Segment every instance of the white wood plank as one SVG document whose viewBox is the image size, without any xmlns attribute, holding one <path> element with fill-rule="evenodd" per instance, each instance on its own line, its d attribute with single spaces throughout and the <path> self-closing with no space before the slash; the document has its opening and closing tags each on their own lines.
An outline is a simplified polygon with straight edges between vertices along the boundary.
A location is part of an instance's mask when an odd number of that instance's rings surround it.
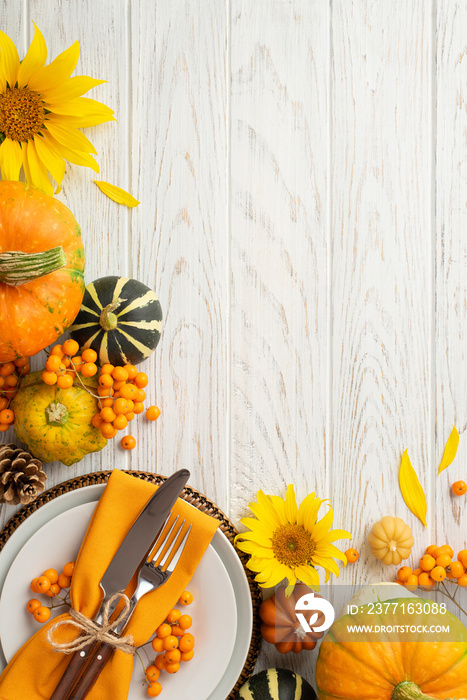
<svg viewBox="0 0 467 700">
<path fill-rule="evenodd" d="M 328 144 L 329 11 L 327 3 L 302 1 L 251 2 L 234 0 L 231 6 L 232 95 L 231 100 L 231 258 L 232 280 L 231 325 L 232 426 L 231 515 L 236 521 L 248 513 L 247 503 L 255 499 L 257 489 L 284 496 L 287 483 L 295 483 L 299 501 L 312 491 L 329 497 L 329 457 L 327 453 L 328 383 L 327 286 L 327 221 L 328 187 L 327 172 Z M 308 655 L 280 657 L 271 645 L 265 644 L 258 668 L 284 664 L 309 678 L 312 671 Z"/>
<path fill-rule="evenodd" d="M 226 158 L 227 148 L 227 26 L 224 0 L 205 3 L 194 0 L 155 4 L 145 0 L 131 5 L 132 57 L 131 90 L 132 118 L 132 189 L 141 203 L 131 216 L 131 270 L 137 278 L 157 290 L 165 316 L 162 337 L 154 356 L 147 364 L 151 380 L 148 389 L 148 405 L 156 401 L 163 413 L 155 424 L 145 424 L 138 429 L 139 442 L 129 465 L 168 474 L 183 466 L 192 471 L 190 483 L 226 509 L 228 492 L 227 415 L 228 389 L 227 383 L 228 255 Z"/>
<path fill-rule="evenodd" d="M 451 484 L 460 479 L 467 480 L 466 458 L 467 448 L 465 433 L 467 426 L 467 405 L 465 397 L 465 388 L 467 381 L 467 357 L 465 333 L 467 318 L 467 245 L 465 233 L 467 226 L 466 190 L 467 184 L 466 154 L 467 132 L 466 102 L 467 98 L 467 72 L 465 27 L 467 23 L 467 3 L 462 1 L 457 2 L 439 0 L 437 4 L 436 85 L 436 324 L 435 329 L 436 423 L 435 468 L 441 459 L 445 443 L 454 423 L 461 433 L 458 456 L 453 464 L 436 481 L 436 540 L 442 544 L 448 541 L 456 551 L 465 548 L 465 498 L 457 498 L 451 494 Z"/>
<path fill-rule="evenodd" d="M 339 518 L 354 534 L 354 545 L 362 552 L 359 564 L 345 569 L 341 581 L 362 583 L 394 577 L 395 573 L 374 560 L 366 540 L 373 523 L 385 515 L 398 515 L 412 526 L 417 545 L 423 547 L 428 533 L 406 507 L 398 488 L 398 472 L 402 453 L 406 447 L 428 496 L 430 526 L 434 525 L 432 443 L 432 325 L 431 161 L 432 151 L 431 126 L 431 2 L 425 1 L 388 3 L 336 0 L 332 5 L 333 68 L 332 73 L 332 203 L 333 393 L 333 498 Z"/>
</svg>

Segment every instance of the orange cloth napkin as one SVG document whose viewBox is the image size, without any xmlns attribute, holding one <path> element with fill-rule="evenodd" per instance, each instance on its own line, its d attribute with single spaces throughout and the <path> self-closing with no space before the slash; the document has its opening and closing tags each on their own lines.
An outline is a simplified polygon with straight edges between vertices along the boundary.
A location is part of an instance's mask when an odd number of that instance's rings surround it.
<svg viewBox="0 0 467 700">
<path fill-rule="evenodd" d="M 123 472 L 114 470 L 94 512 L 79 552 L 71 586 L 71 598 L 74 608 L 92 619 L 99 608 L 101 597 L 99 582 L 129 529 L 157 487 Z M 217 520 L 192 507 L 179 498 L 173 511 L 192 524 L 192 529 L 178 565 L 167 583 L 160 588 L 143 596 L 138 603 L 123 633 L 132 635 L 137 647 L 147 642 L 189 583 L 219 524 Z M 63 614 L 41 627 L 14 656 L 0 677 L 0 700 L 49 700 L 71 657 L 53 650 L 46 638 L 48 629 L 59 620 L 66 619 L 69 615 Z M 88 696 L 89 700 L 127 700 L 134 657 L 118 649 L 112 656 Z M 54 634 L 59 641 L 71 640 L 77 636 L 77 631 L 63 624 Z"/>
</svg>

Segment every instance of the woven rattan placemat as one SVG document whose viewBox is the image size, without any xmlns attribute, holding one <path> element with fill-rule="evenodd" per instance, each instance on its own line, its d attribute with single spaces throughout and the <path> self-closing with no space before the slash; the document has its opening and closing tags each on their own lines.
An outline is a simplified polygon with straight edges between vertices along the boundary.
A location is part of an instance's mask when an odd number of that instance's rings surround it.
<svg viewBox="0 0 467 700">
<path fill-rule="evenodd" d="M 70 491 L 92 485 L 106 483 L 112 471 L 102 471 L 80 476 L 61 483 L 49 489 L 39 496 L 31 503 L 21 508 L 7 523 L 0 533 L 0 551 L 13 533 L 31 514 L 48 502 Z M 233 700 L 238 690 L 253 672 L 260 648 L 261 635 L 260 635 L 258 610 L 262 600 L 260 589 L 254 580 L 254 575 L 245 567 L 248 556 L 239 551 L 235 550 L 243 565 L 249 584 L 253 607 L 253 626 L 251 640 L 248 654 L 245 664 L 234 688 L 226 700 Z M 220 521 L 220 528 L 233 546 L 237 532 L 232 523 L 222 511 L 208 498 L 193 488 L 187 486 L 181 495 L 183 499 L 197 508 Z M 143 471 L 128 471 L 127 473 L 151 483 L 158 484 L 162 483 L 167 477 Z"/>
</svg>

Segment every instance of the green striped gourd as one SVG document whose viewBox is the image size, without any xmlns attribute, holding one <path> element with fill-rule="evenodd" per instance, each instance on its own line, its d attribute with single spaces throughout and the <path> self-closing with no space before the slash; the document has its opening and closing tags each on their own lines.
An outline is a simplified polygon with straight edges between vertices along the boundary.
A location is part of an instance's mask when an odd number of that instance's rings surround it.
<svg viewBox="0 0 467 700">
<path fill-rule="evenodd" d="M 317 695 L 309 683 L 299 675 L 289 670 L 278 668 L 271 668 L 262 671 L 254 675 L 242 686 L 237 695 L 236 700 L 317 700 Z"/>
<path fill-rule="evenodd" d="M 81 308 L 70 331 L 71 337 L 77 341 L 81 348 L 93 348 L 97 353 L 100 366 L 106 363 L 115 365 L 138 364 L 151 355 L 159 342 L 162 324 L 162 312 L 160 303 L 154 291 L 137 280 L 115 276 L 107 276 L 94 281 L 86 287 Z"/>
</svg>

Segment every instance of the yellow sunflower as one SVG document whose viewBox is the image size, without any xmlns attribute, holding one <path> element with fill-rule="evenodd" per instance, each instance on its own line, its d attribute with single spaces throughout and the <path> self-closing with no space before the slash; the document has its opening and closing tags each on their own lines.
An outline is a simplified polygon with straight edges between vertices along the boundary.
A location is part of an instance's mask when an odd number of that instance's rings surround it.
<svg viewBox="0 0 467 700">
<path fill-rule="evenodd" d="M 49 194 L 53 194 L 53 188 L 48 176 L 47 170 L 56 182 L 58 193 L 65 171 L 65 160 L 78 165 L 88 166 L 99 173 L 99 166 L 91 154 L 97 154 L 93 146 L 79 128 L 92 126 L 114 119 L 112 109 L 95 100 L 81 96 L 91 88 L 104 82 L 87 76 L 70 77 L 77 64 L 80 48 L 77 41 L 46 66 L 47 48 L 42 34 L 34 23 L 35 30 L 34 37 L 25 56 L 21 62 L 15 44 L 4 32 L 0 31 L 0 164 L 2 180 L 18 180 L 22 166 L 27 182 L 40 188 Z"/>
<path fill-rule="evenodd" d="M 344 530 L 331 530 L 334 514 L 331 506 L 321 520 L 317 520 L 319 509 L 325 501 L 316 497 L 315 493 L 309 494 L 298 508 L 293 486 L 289 484 L 285 500 L 277 496 L 267 496 L 260 490 L 257 494 L 257 503 L 250 503 L 249 507 L 256 518 L 242 518 L 241 523 L 250 530 L 237 536 L 237 548 L 251 556 L 248 563 L 248 568 L 257 573 L 255 580 L 264 588 L 273 587 L 286 578 L 289 584 L 286 592 L 289 596 L 296 582 L 300 581 L 311 587 L 319 587 L 319 575 L 316 567 L 322 567 L 326 572 L 326 582 L 332 572 L 339 577 L 339 568 L 334 559 L 339 559 L 347 564 L 346 556 L 331 542 L 341 539 L 352 539 L 351 534 Z"/>
</svg>

